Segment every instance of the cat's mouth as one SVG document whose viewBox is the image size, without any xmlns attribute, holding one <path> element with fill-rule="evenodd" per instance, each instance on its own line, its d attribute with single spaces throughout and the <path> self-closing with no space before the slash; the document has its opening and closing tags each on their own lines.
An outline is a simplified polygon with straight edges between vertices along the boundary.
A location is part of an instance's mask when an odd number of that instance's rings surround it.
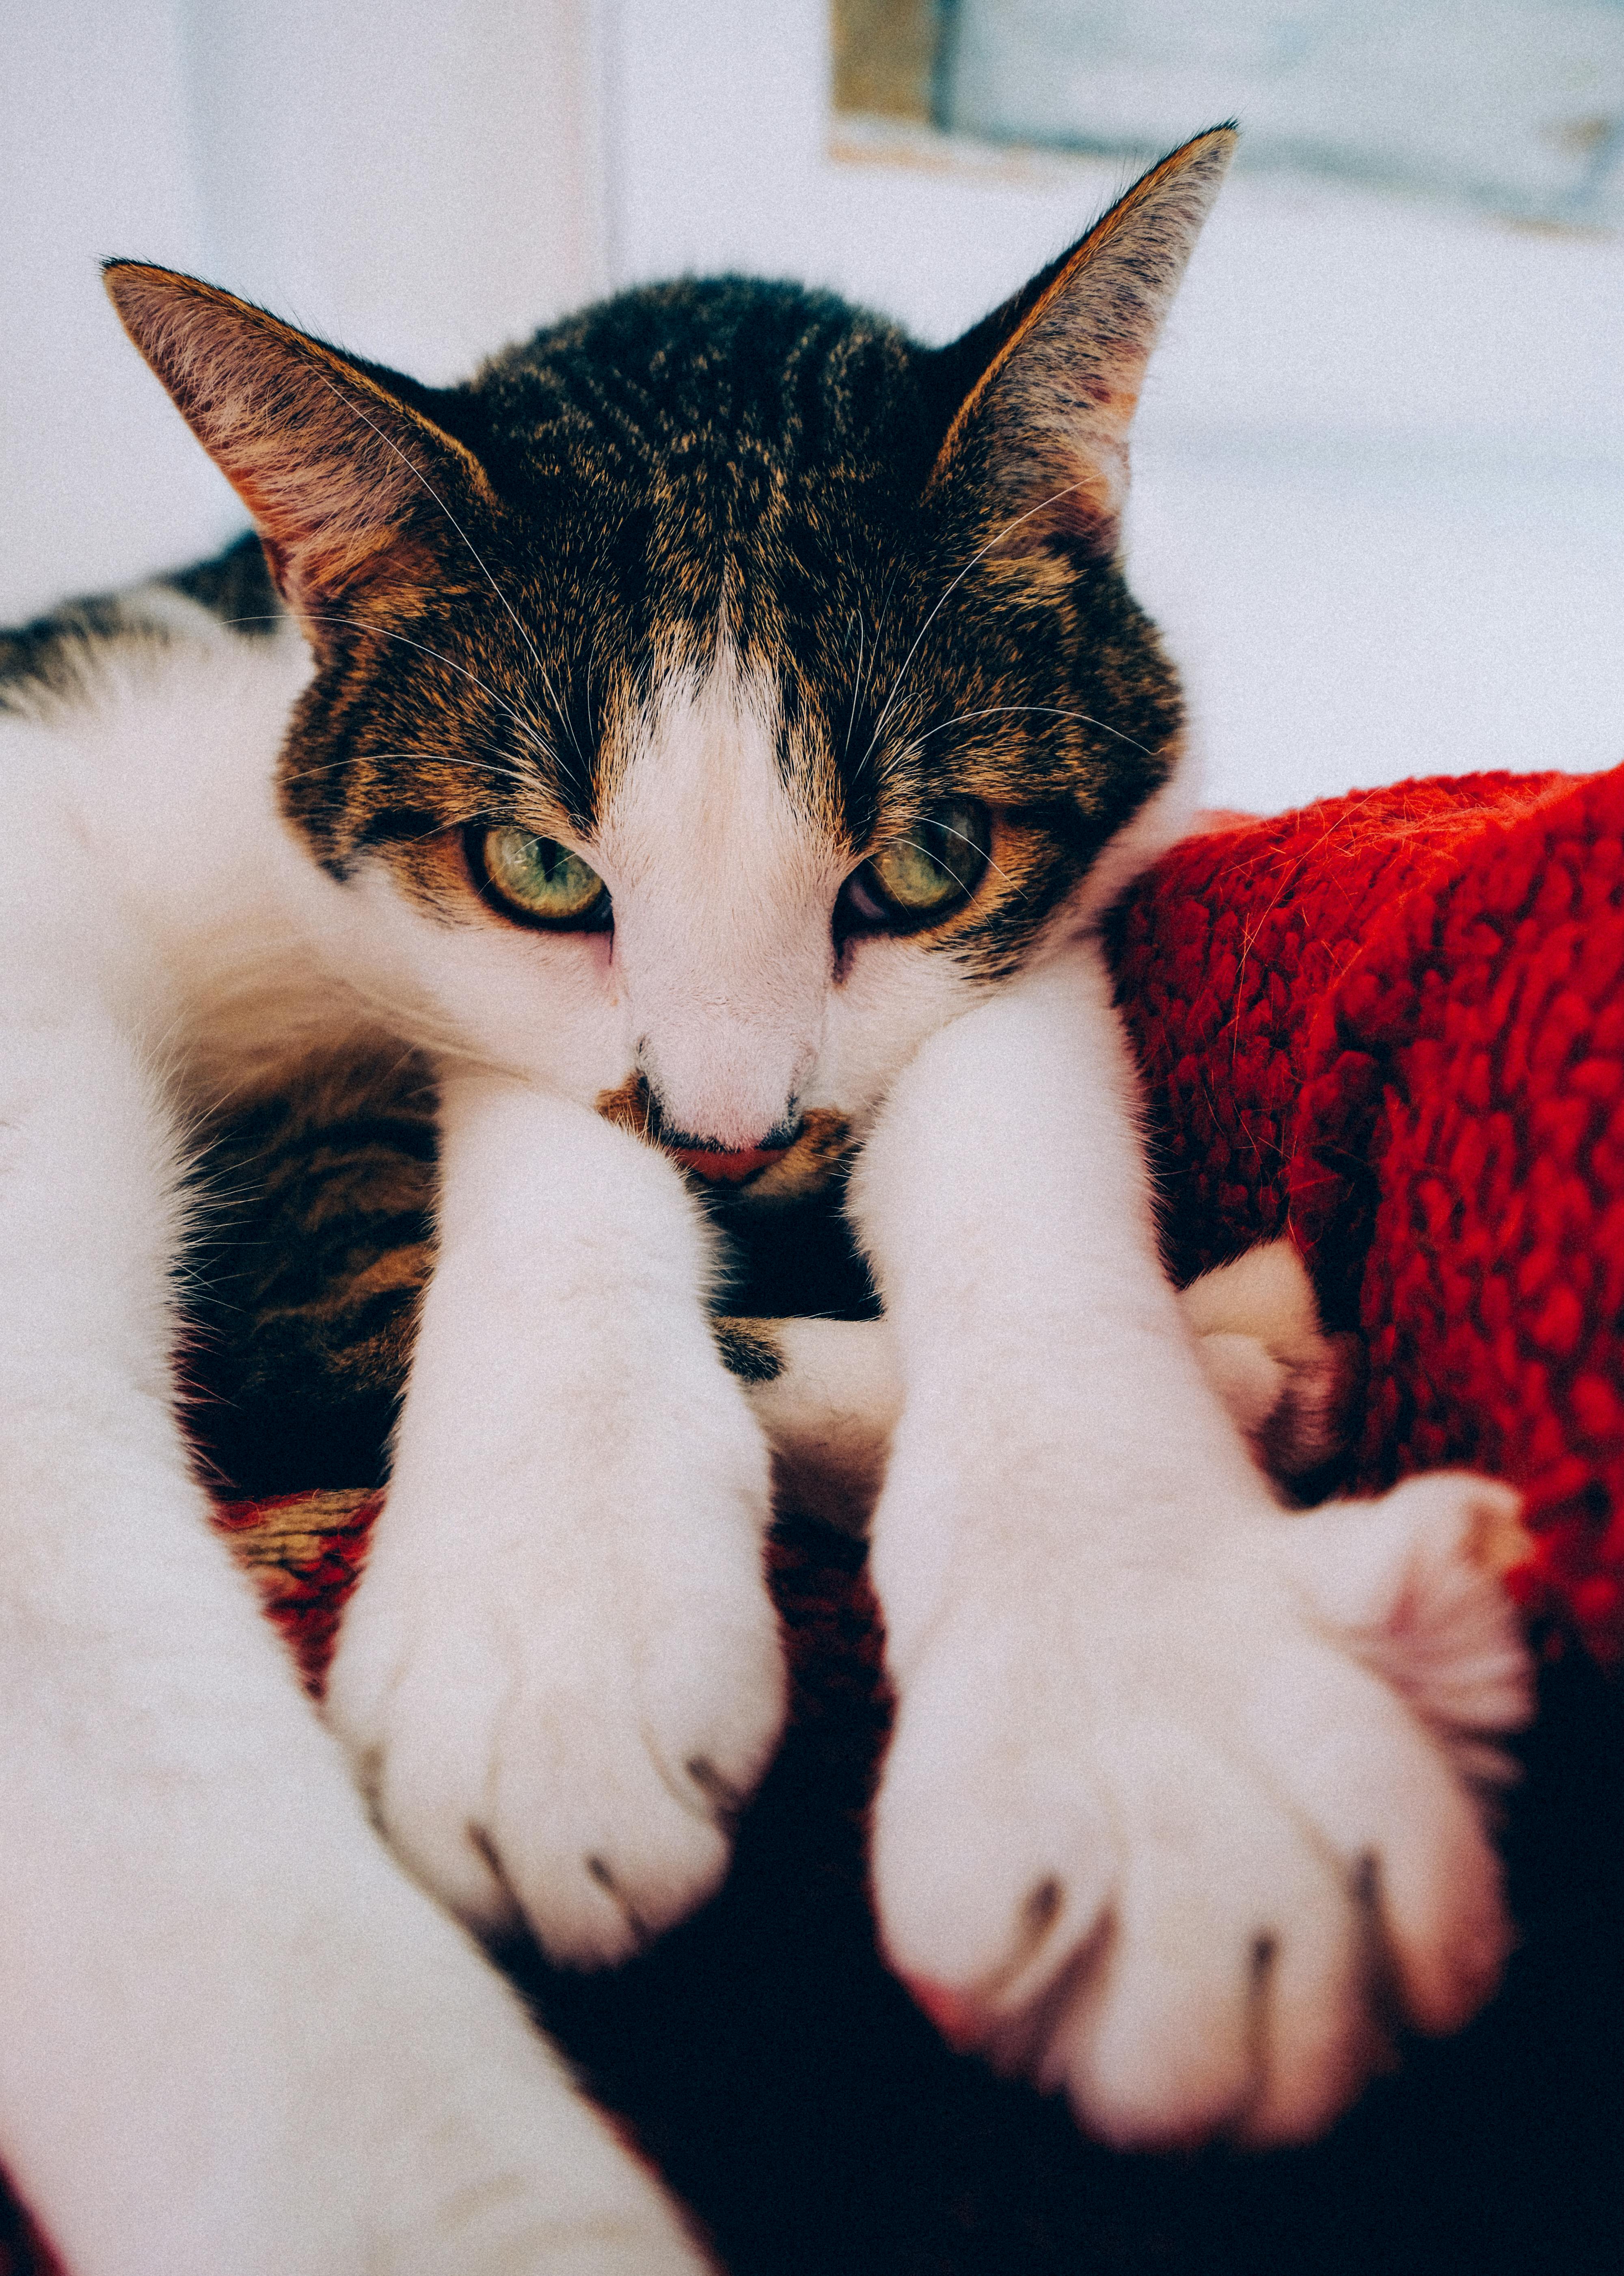
<svg viewBox="0 0 1624 2276">
<path fill-rule="evenodd" d="M 668 1149 L 674 1159 L 696 1174 L 713 1182 L 741 1184 L 755 1177 L 763 1170 L 785 1159 L 790 1147 L 729 1150 L 672 1148 Z"/>
<path fill-rule="evenodd" d="M 752 1200 L 785 1202 L 805 1198 L 826 1187 L 842 1171 L 855 1143 L 847 1117 L 831 1109 L 814 1108 L 804 1113 L 792 1142 L 785 1146 L 732 1150 L 664 1146 L 672 1160 L 711 1185 L 748 1189 Z M 599 1113 L 651 1143 L 663 1144 L 657 1111 L 642 1077 L 634 1074 L 620 1087 L 599 1094 L 596 1104 Z"/>
</svg>

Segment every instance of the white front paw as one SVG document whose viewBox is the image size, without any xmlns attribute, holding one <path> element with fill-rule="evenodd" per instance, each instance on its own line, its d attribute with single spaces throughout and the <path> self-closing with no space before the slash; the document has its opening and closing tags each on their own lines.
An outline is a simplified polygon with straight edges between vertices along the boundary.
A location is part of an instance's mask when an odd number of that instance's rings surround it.
<svg viewBox="0 0 1624 2276">
<path fill-rule="evenodd" d="M 1489 1766 L 1491 1738 L 1528 1718 L 1529 1664 L 1485 1536 L 1514 1521 L 1515 1496 L 1474 1478 L 1415 1480 L 1377 1504 L 1233 1516 L 1188 1553 L 1082 1573 L 1072 1560 L 1033 1588 L 959 1567 L 901 1674 L 899 1721 L 875 1814 L 875 1878 L 887 1955 L 950 2038 L 1066 2093 L 1089 2128 L 1123 2145 L 1184 2143 L 1220 2132 L 1256 2143 L 1308 2139 L 1330 2123 L 1382 2058 L 1393 2024 L 1446 2032 L 1466 2021 L 1496 1984 L 1511 1941 L 1497 1859 L 1464 1771 Z"/>
<path fill-rule="evenodd" d="M 763 1569 L 768 1485 L 765 1450 L 741 1395 L 709 1352 L 673 1355 L 659 1382 L 621 1384 L 611 1425 L 579 1413 L 537 1416 L 523 1444 L 436 1463 L 419 1457 L 398 1470 L 338 1643 L 326 1711 L 351 1750 L 383 1831 L 415 1874 L 471 1923 L 488 1931 L 527 1922 L 554 1959 L 583 1968 L 624 1959 L 711 1893 L 725 1872 L 733 1817 L 765 1769 L 782 1723 L 785 1688 L 779 1635 Z"/>
</svg>

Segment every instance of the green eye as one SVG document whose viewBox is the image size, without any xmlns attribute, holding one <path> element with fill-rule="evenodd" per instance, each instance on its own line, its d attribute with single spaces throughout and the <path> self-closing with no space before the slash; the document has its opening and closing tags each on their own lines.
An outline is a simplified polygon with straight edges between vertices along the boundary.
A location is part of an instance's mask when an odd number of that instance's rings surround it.
<svg viewBox="0 0 1624 2276">
<path fill-rule="evenodd" d="M 889 899 L 904 911 L 918 914 L 943 907 L 961 895 L 962 887 L 945 862 L 922 843 L 912 839 L 897 842 L 876 854 L 871 864 L 875 876 Z"/>
<path fill-rule="evenodd" d="M 599 875 L 578 855 L 557 841 L 534 835 L 515 826 L 506 825 L 485 831 L 481 849 L 483 869 L 492 888 L 505 900 L 528 916 L 561 927 L 580 926 L 605 914 L 606 889 Z"/>
<path fill-rule="evenodd" d="M 970 801 L 953 801 L 921 818 L 903 835 L 880 848 L 851 882 L 847 891 L 859 912 L 873 917 L 884 914 L 918 919 L 938 914 L 968 899 L 981 878 L 988 860 L 989 832 L 984 810 Z"/>
</svg>

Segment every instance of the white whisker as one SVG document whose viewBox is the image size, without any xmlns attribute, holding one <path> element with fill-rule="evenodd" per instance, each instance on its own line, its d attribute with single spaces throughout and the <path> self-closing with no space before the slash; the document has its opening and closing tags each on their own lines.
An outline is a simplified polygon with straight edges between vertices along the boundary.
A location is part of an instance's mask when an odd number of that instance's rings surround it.
<svg viewBox="0 0 1624 2276">
<path fill-rule="evenodd" d="M 531 777 L 497 746 L 486 746 L 491 755 L 484 758 L 476 752 L 448 754 L 444 749 L 369 751 L 364 755 L 376 762 L 416 759 L 436 762 L 452 755 L 458 763 L 498 782 L 508 782 L 520 789 L 531 787 Z M 285 786 L 324 776 L 332 771 L 330 762 L 285 770 L 277 778 Z"/>
<path fill-rule="evenodd" d="M 924 740 L 952 727 L 1007 714 L 1037 713 L 1074 720 L 1095 728 L 1154 758 L 1156 753 L 1112 725 L 1083 713 L 1059 706 L 1037 704 L 1010 704 L 987 707 L 981 710 L 960 714 L 913 737 L 904 751 L 911 751 Z"/>
<path fill-rule="evenodd" d="M 854 726 L 858 700 L 863 675 L 867 653 L 866 638 L 866 627 L 860 611 L 857 618 L 860 644 L 857 671 L 854 677 L 846 730 L 842 747 L 842 756 L 848 750 Z"/>
<path fill-rule="evenodd" d="M 345 625 L 386 640 L 398 641 L 469 680 L 532 739 L 532 747 L 551 762 L 556 755 L 539 723 L 525 715 L 472 671 L 430 646 L 368 620 L 330 611 L 311 613 L 310 621 Z M 268 611 L 219 620 L 228 626 L 254 623 L 281 623 L 284 613 Z"/>
<path fill-rule="evenodd" d="M 396 457 L 415 479 L 459 536 L 528 649 L 555 710 L 563 711 L 543 662 L 529 631 L 497 581 L 485 561 L 453 513 L 409 455 L 318 368 L 313 367 L 318 378 Z M 530 724 L 539 734 L 543 732 L 538 720 Z"/>
<path fill-rule="evenodd" d="M 507 715 L 534 740 L 532 747 L 550 760 L 556 758 L 552 747 L 544 739 L 538 723 L 527 717 L 474 672 L 437 650 L 399 632 L 388 630 L 363 618 L 356 618 L 328 611 L 313 616 L 312 621 L 344 624 L 405 644 L 465 678 Z"/>
<path fill-rule="evenodd" d="M 983 857 L 986 866 L 990 869 L 1021 898 L 1025 898 L 1025 892 L 993 859 L 989 852 L 983 852 Z M 968 844 L 975 846 L 975 842 L 964 831 L 953 830 L 947 823 L 937 823 L 937 827 L 942 830 L 944 835 L 957 837 Z"/>
<path fill-rule="evenodd" d="M 1052 493 L 1001 526 L 968 559 L 944 591 L 923 621 L 893 682 L 892 691 L 879 716 L 860 767 L 867 763 L 892 708 L 920 645 L 937 614 L 962 581 L 981 559 L 1014 529 L 1065 497 L 1088 485 L 1085 477 Z"/>
<path fill-rule="evenodd" d="M 968 895 L 974 890 L 975 879 L 967 880 L 960 876 L 928 848 L 911 837 L 905 837 L 893 842 L 907 846 L 920 854 L 935 866 L 942 868 Z M 983 854 L 984 863 L 1021 897 L 1025 898 L 1024 891 L 991 858 L 990 854 Z M 963 831 L 950 831 L 947 825 L 937 823 L 944 834 L 956 837 L 976 850 L 975 840 Z"/>
</svg>

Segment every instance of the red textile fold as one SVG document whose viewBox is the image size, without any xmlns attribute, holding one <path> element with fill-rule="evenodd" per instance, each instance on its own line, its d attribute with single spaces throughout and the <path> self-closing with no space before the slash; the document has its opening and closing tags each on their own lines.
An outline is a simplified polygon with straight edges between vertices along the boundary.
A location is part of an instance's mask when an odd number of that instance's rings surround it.
<svg viewBox="0 0 1624 2276">
<path fill-rule="evenodd" d="M 1624 1642 L 1624 769 L 1592 778 L 1482 776 L 1403 784 L 1184 842 L 1140 883 L 1123 914 L 1118 960 L 1121 997 L 1142 1055 L 1163 1178 L 1169 1260 L 1182 1278 L 1286 1232 L 1309 1262 L 1329 1325 L 1361 1330 L 1370 1380 L 1363 1430 L 1347 1484 L 1373 1491 L 1416 1469 L 1471 1464 L 1522 1487 L 1537 1548 L 1513 1582 L 1532 1615 L 1615 1663 Z"/>
</svg>

